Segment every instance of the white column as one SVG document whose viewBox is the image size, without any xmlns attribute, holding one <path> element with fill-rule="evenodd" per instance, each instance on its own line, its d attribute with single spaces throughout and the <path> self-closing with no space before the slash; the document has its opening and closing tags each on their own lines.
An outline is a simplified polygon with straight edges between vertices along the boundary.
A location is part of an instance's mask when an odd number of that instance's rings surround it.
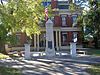
<svg viewBox="0 0 100 75">
<path fill-rule="evenodd" d="M 76 43 L 75 42 L 71 42 L 70 45 L 70 53 L 72 57 L 76 57 Z"/>
<path fill-rule="evenodd" d="M 58 31 L 56 31 L 56 44 L 57 52 L 59 50 L 58 45 Z"/>
<path fill-rule="evenodd" d="M 59 50 L 61 47 L 61 32 L 59 30 Z"/>
<path fill-rule="evenodd" d="M 30 54 L 30 44 L 25 44 L 25 56 L 24 54 L 25 59 L 31 59 Z"/>
<path fill-rule="evenodd" d="M 39 35 L 37 35 L 37 51 L 39 51 Z"/>
<path fill-rule="evenodd" d="M 36 51 L 36 34 L 34 34 L 34 48 Z"/>
</svg>

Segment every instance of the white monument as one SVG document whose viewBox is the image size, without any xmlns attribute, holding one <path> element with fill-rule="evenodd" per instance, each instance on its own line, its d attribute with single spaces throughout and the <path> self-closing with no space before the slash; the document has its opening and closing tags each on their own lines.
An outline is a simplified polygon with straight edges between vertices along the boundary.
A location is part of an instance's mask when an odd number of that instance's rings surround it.
<svg viewBox="0 0 100 75">
<path fill-rule="evenodd" d="M 72 57 L 76 57 L 76 42 L 71 42 L 70 45 L 70 53 Z"/>
<path fill-rule="evenodd" d="M 53 23 L 49 18 L 48 21 L 46 23 L 46 48 L 45 53 L 46 51 L 46 56 L 50 57 L 55 56 L 55 51 L 54 44 L 54 40 L 53 27 Z"/>
<path fill-rule="evenodd" d="M 31 59 L 30 54 L 30 44 L 25 44 L 25 56 L 24 54 L 25 59 Z"/>
</svg>

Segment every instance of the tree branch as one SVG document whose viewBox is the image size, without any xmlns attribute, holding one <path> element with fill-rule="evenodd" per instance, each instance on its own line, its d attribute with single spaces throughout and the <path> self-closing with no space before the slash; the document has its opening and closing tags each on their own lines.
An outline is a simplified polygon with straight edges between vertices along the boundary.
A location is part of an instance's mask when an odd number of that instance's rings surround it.
<svg viewBox="0 0 100 75">
<path fill-rule="evenodd" d="M 3 0 L 1 0 L 1 4 L 3 5 Z"/>
</svg>

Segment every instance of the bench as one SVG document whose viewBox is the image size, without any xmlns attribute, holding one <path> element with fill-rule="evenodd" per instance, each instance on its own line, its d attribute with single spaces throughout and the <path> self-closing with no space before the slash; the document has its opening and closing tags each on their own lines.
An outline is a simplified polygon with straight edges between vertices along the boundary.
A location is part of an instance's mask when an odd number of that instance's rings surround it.
<svg viewBox="0 0 100 75">
<path fill-rule="evenodd" d="M 43 56 L 43 53 L 45 52 L 31 52 L 31 56 Z"/>
<path fill-rule="evenodd" d="M 89 48 L 77 48 L 76 50 L 77 54 L 82 55 L 86 55 L 87 51 Z"/>
<path fill-rule="evenodd" d="M 77 54 L 81 54 L 86 55 L 86 51 L 79 51 L 81 50 L 77 51 Z"/>
</svg>

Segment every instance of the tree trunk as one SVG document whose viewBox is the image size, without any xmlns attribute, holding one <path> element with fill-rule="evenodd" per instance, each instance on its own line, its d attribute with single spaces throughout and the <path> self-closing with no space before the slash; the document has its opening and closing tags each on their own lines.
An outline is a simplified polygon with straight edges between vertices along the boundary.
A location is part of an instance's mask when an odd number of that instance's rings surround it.
<svg viewBox="0 0 100 75">
<path fill-rule="evenodd" d="M 0 43 L 0 52 L 4 54 L 8 54 L 7 53 L 5 49 L 5 44 L 4 43 Z"/>
<path fill-rule="evenodd" d="M 94 46 L 97 50 L 98 46 L 98 37 L 94 37 L 94 42 L 95 44 Z"/>
</svg>

